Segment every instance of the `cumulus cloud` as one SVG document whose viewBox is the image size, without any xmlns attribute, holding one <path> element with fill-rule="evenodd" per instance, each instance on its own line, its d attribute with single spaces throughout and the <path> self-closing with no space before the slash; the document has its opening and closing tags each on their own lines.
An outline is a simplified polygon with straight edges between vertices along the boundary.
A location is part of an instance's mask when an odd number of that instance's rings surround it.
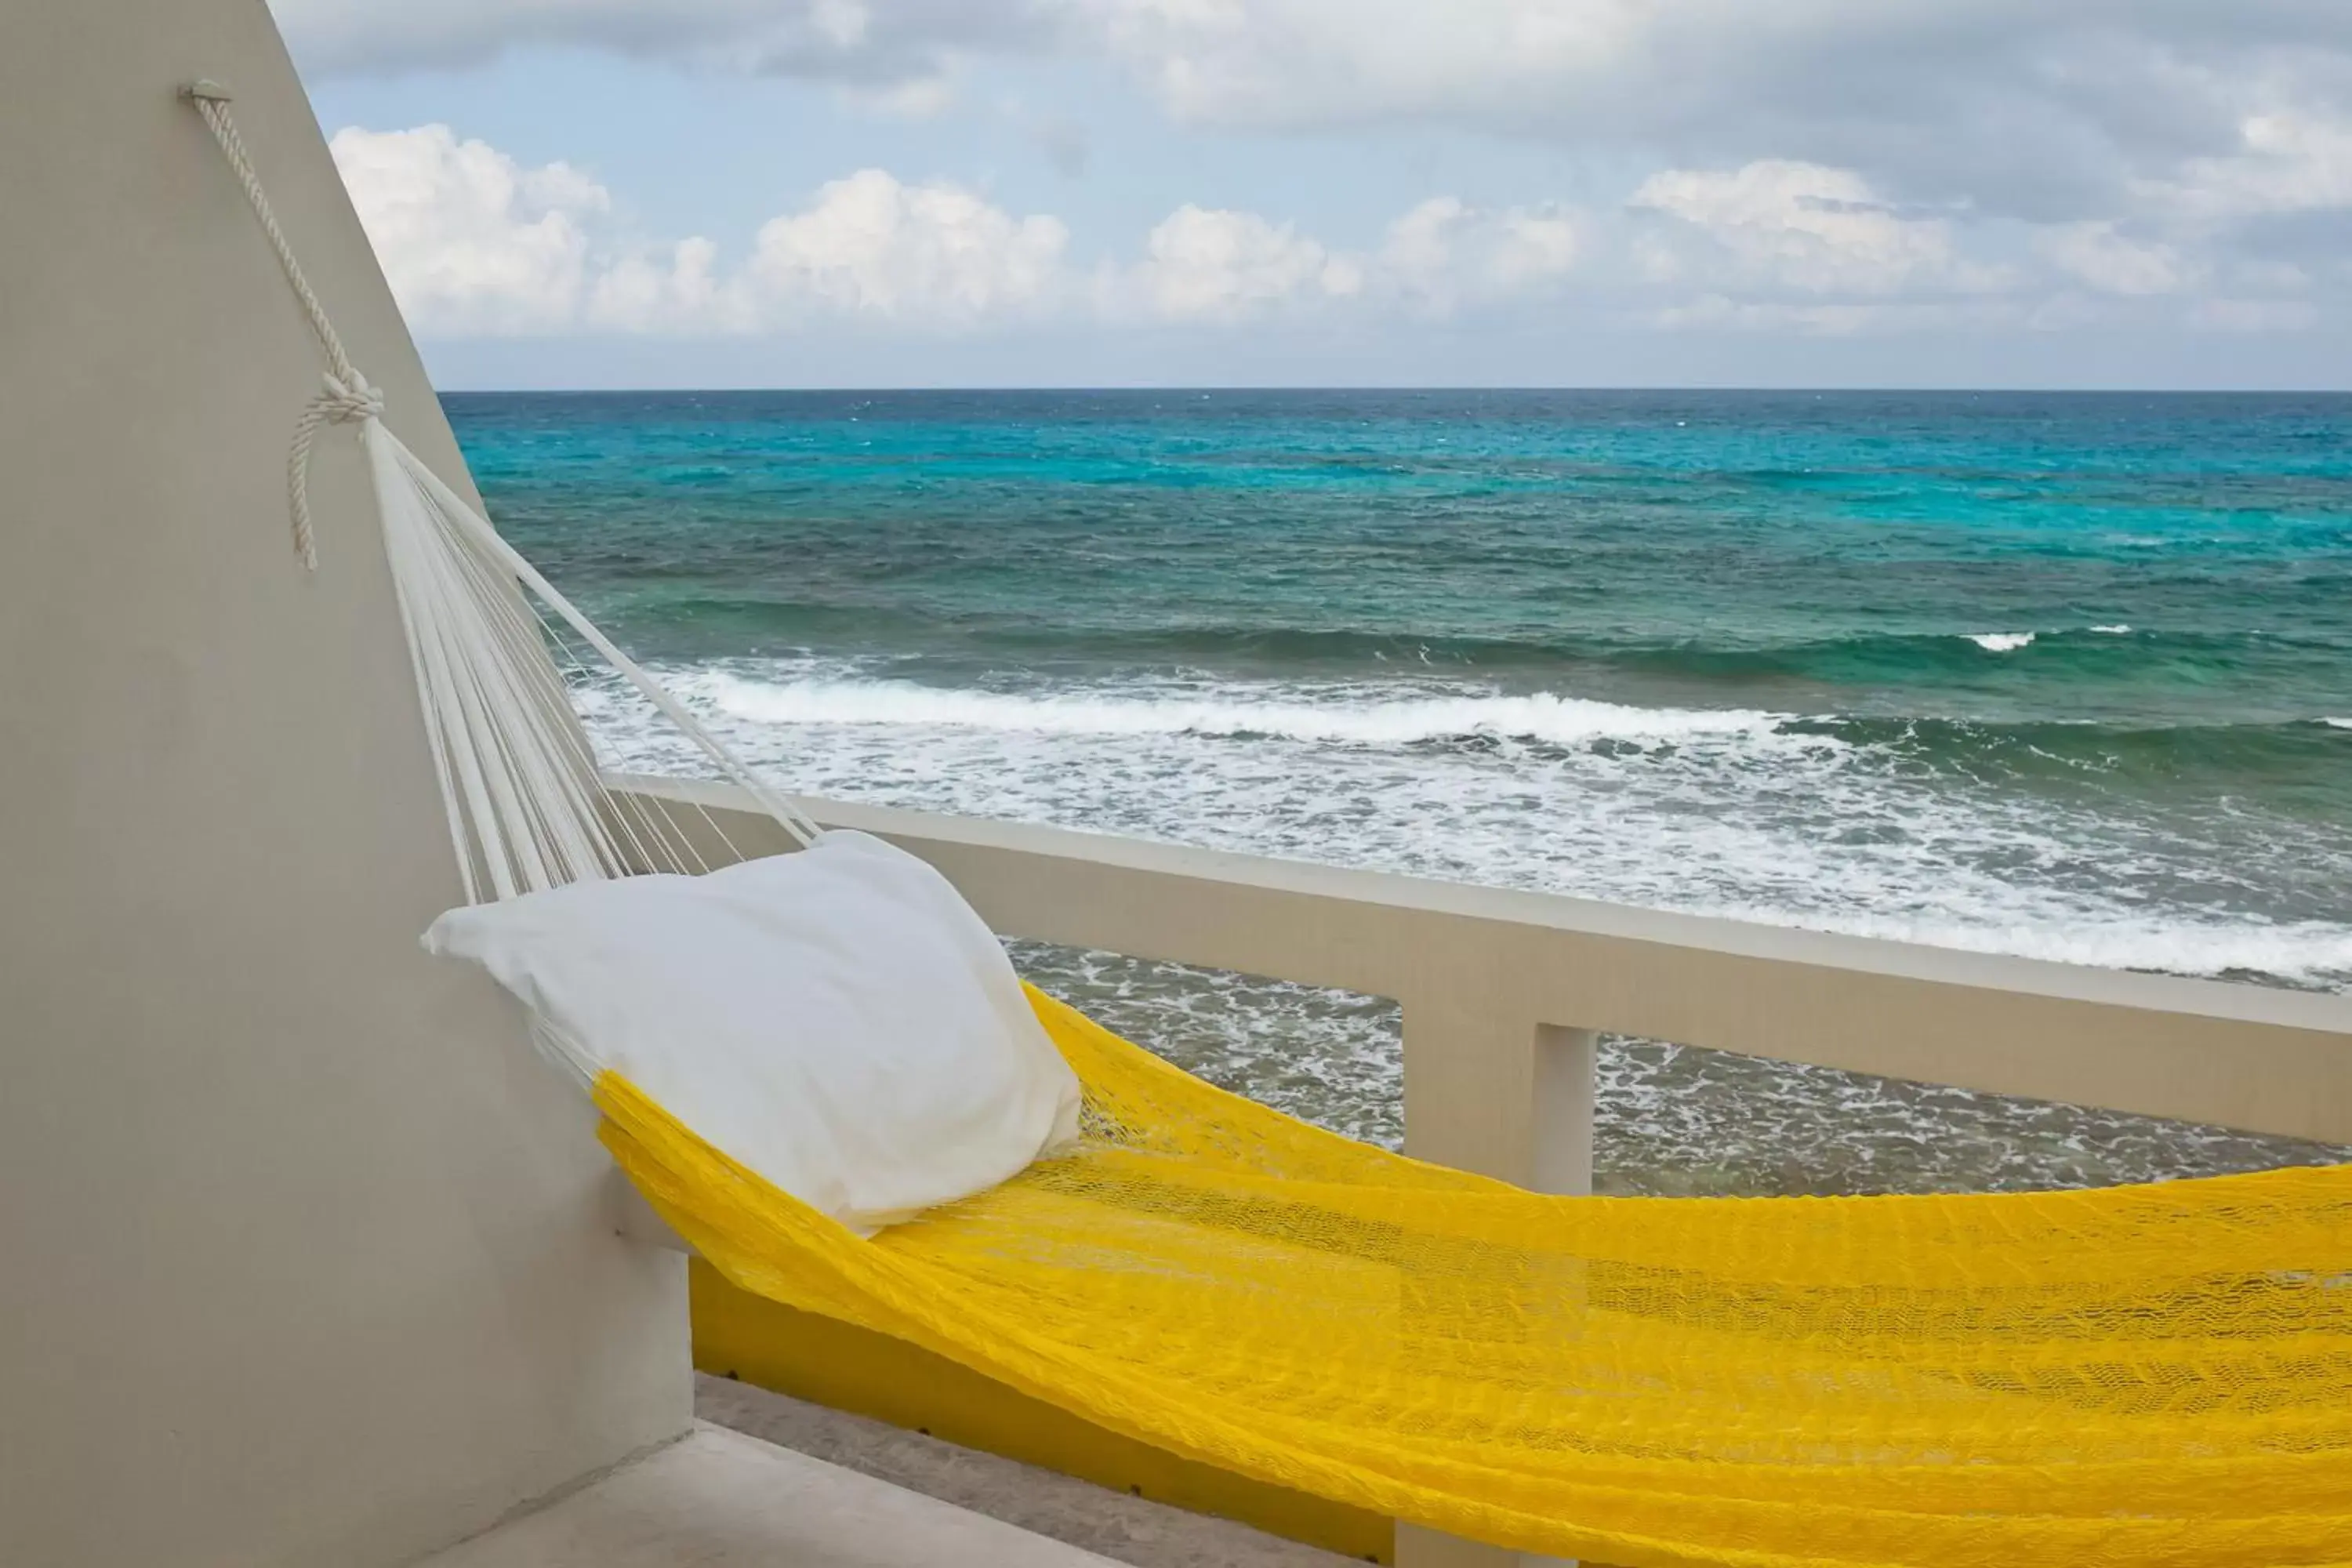
<svg viewBox="0 0 2352 1568">
<path fill-rule="evenodd" d="M 2137 181 L 2134 193 L 2157 210 L 2183 219 L 2211 221 L 2352 207 L 2352 120 L 2299 110 L 2276 110 L 2250 115 L 2238 126 L 2238 145 L 2229 153 L 2189 160 L 2169 177 Z"/>
<path fill-rule="evenodd" d="M 771 219 L 760 229 L 740 284 L 760 316 L 789 319 L 812 312 L 964 326 L 1029 311 L 1051 301 L 1060 288 L 1068 231 L 1057 217 L 1041 215 L 1016 217 L 964 188 L 944 182 L 908 186 L 882 170 L 869 169 L 824 185 L 805 211 Z"/>
<path fill-rule="evenodd" d="M 755 324 L 759 313 L 740 288 L 722 280 L 718 270 L 718 247 L 706 237 L 691 237 L 662 248 L 651 247 L 608 256 L 594 279 L 581 323 L 593 329 L 637 333 L 680 333 L 747 331 Z M 396 275 L 393 280 L 396 298 L 402 286 Z"/>
<path fill-rule="evenodd" d="M 1451 309 L 1536 295 L 1569 275 L 1580 255 L 1578 224 L 1556 206 L 1479 209 L 1451 196 L 1430 198 L 1397 218 L 1378 247 L 1350 252 L 1258 213 L 1182 204 L 1141 237 L 1130 257 L 1083 269 L 1071 262 L 1069 227 L 1052 214 L 1018 215 L 953 182 L 910 183 L 872 168 L 823 184 L 803 205 L 764 221 L 737 260 L 704 236 L 657 241 L 630 234 L 611 191 L 565 163 L 530 167 L 483 142 L 434 124 L 405 131 L 341 130 L 331 140 L 333 153 L 396 295 L 417 331 L 434 337 L 590 331 L 740 334 L 789 330 L 818 321 L 863 321 L 879 329 L 964 331 L 1056 316 L 1118 323 L 1238 323 L 1279 313 L 1339 307 Z"/>
<path fill-rule="evenodd" d="M 1377 244 L 1359 250 L 1332 247 L 1258 214 L 1182 205 L 1146 236 L 1142 257 L 1099 298 L 1111 314 L 1179 321 L 1236 321 L 1277 311 L 1342 308 L 1375 317 L 1400 310 L 1429 317 L 1511 303 L 1527 304 L 1554 297 L 1584 255 L 1581 220 L 1556 204 L 1485 209 L 1449 195 L 1419 202 L 1390 223 Z"/>
<path fill-rule="evenodd" d="M 1579 220 L 1558 205 L 1483 210 L 1452 195 L 1432 197 L 1409 209 L 1391 225 L 1374 263 L 1380 281 L 1433 312 L 1445 315 L 1467 304 L 1546 293 L 1572 272 L 1584 247 Z"/>
<path fill-rule="evenodd" d="M 576 318 L 590 278 L 590 227 L 611 210 L 611 195 L 602 185 L 562 163 L 530 169 L 479 140 L 460 140 L 446 125 L 379 133 L 354 128 L 341 131 L 330 143 L 335 161 L 405 313 L 422 331 L 451 334 L 532 332 L 563 329 Z"/>
<path fill-rule="evenodd" d="M 1787 160 L 1761 160 L 1727 170 L 1671 169 L 1650 176 L 1633 193 L 1630 207 L 1670 220 L 1647 231 L 1636 244 L 1641 265 L 1653 281 L 1674 282 L 1693 275 L 1807 292 L 1882 295 L 1925 288 L 1981 291 L 2002 281 L 1997 270 L 1965 260 L 1955 245 L 1950 224 L 1943 217 L 1904 215 L 1883 201 L 1855 171 Z"/>
<path fill-rule="evenodd" d="M 806 206 L 765 222 L 741 264 L 726 269 L 715 242 L 698 236 L 663 244 L 634 243 L 617 230 L 610 191 L 563 163 L 529 168 L 487 143 L 434 125 L 385 133 L 348 127 L 331 140 L 336 162 L 402 308 L 417 331 L 430 336 L 518 335 L 591 329 L 631 332 L 746 332 L 782 328 L 824 316 L 921 328 L 969 330 L 1051 307 L 1066 290 L 1066 227 L 1049 215 L 1014 216 L 952 183 L 905 184 L 885 171 L 869 169 L 824 184 Z"/>
<path fill-rule="evenodd" d="M 2159 309 L 2191 330 L 2244 332 L 2291 331 L 2318 320 L 2312 268 L 2217 254 L 2210 210 L 2167 190 L 2130 216 L 2013 226 L 2000 244 L 1952 214 L 1897 206 L 1857 171 L 1791 160 L 1667 169 L 1641 179 L 1613 209 L 1542 203 L 1486 207 L 1446 194 L 1417 202 L 1353 247 L 1307 232 L 1280 216 L 1184 203 L 1140 235 L 1105 237 L 1107 251 L 1081 261 L 1062 217 L 1012 210 L 969 186 L 868 168 L 829 182 L 737 243 L 638 234 L 613 191 L 563 162 L 532 166 L 439 124 L 404 131 L 342 130 L 331 145 L 398 298 L 420 333 L 441 338 L 590 332 L 675 336 L 786 333 L 830 322 L 895 333 L 982 334 L 1047 322 L 1113 329 L 1179 323 L 1217 330 L 1318 317 L 1369 331 L 1400 320 L 1477 316 L 1528 321 L 1571 310 L 1597 321 L 1836 336 L 2004 324 L 2050 331 Z M 2317 177 L 2292 186 L 2297 205 L 2334 201 Z M 2287 184 L 2252 181 L 2269 203 L 2287 203 Z"/>
<path fill-rule="evenodd" d="M 1045 61 L 1123 87 L 1179 124 L 1276 136 L 1287 131 L 1444 126 L 1559 145 L 1633 176 L 1572 210 L 1535 191 L 1485 207 L 1437 194 L 1370 234 L 1305 234 L 1286 213 L 1231 211 L 1171 188 L 1151 232 L 1099 237 L 1108 254 L 1076 267 L 1060 219 L 1001 212 L 973 192 L 863 174 L 829 188 L 740 260 L 698 238 L 628 243 L 606 192 L 560 164 L 531 169 L 446 132 L 353 150 L 353 186 L 417 319 L 435 331 L 757 331 L 822 314 L 956 330 L 1030 314 L 1218 323 L 1287 312 L 1395 310 L 1431 318 L 1605 290 L 1631 315 L 1863 332 L 2000 295 L 2046 322 L 2121 315 L 2244 331 L 2308 317 L 2346 279 L 2336 260 L 2352 230 L 2352 5 L 2341 0 L 271 0 L 306 70 L 320 75 L 469 66 L 520 47 L 595 48 L 691 70 L 780 75 L 832 84 L 866 110 L 918 119 L 990 113 L 989 62 Z M 1041 120 L 1026 132 L 1065 174 L 1090 167 L 1089 137 L 1074 124 Z"/>
<path fill-rule="evenodd" d="M 2326 0 L 1938 0 L 1891 5 L 1877 0 L 1055 0 L 1061 47 L 1095 50 L 1148 84 L 1167 111 L 1182 121 L 1231 128 L 1441 123 L 1622 152 L 1650 148 L 1677 164 L 1724 165 L 1770 156 L 1858 170 L 1899 201 L 1954 203 L 2034 223 L 2077 218 L 2126 184 L 2231 151 L 2243 121 L 2288 101 L 2338 101 L 2352 71 L 2352 8 Z"/>
<path fill-rule="evenodd" d="M 1255 213 L 1204 209 L 1187 203 L 1154 227 L 1145 240 L 1145 256 L 1132 274 L 1131 282 L 1148 310 L 1166 320 L 1237 320 L 1271 308 L 1315 298 L 1343 298 L 1360 293 L 1363 282 L 1360 265 Z"/>
</svg>

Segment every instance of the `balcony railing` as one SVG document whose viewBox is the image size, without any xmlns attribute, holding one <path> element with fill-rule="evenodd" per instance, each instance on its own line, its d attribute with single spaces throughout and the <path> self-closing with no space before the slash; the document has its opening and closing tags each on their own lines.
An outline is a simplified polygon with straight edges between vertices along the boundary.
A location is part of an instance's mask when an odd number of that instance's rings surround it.
<svg viewBox="0 0 2352 1568">
<path fill-rule="evenodd" d="M 1409 1153 L 1553 1192 L 1589 1189 L 1592 1142 L 1592 1039 L 1605 1031 L 1928 1083 L 2339 1144 L 2352 1143 L 2352 998 L 2045 963 L 1137 841 L 1116 837 L 842 803 L 815 803 L 819 821 L 876 833 L 937 865 L 1002 934 L 1393 997 L 1404 1011 L 1404 1131 Z M 702 807 L 741 853 L 782 852 L 791 843 L 730 785 L 631 777 L 614 786 Z"/>
</svg>

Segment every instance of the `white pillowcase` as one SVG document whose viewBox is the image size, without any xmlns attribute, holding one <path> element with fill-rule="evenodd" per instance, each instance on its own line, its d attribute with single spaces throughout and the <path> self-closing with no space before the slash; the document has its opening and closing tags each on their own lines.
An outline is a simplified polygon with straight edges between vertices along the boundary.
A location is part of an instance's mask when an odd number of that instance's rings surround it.
<svg viewBox="0 0 2352 1568">
<path fill-rule="evenodd" d="M 625 1076 L 699 1135 L 787 1192 L 864 1234 L 998 1184 L 1076 1135 L 1080 1086 L 1034 1016 L 997 938 L 941 875 L 921 860 L 865 834 L 835 830 L 806 850 L 747 862 L 698 877 L 658 875 L 586 882 L 444 913 L 424 936 L 427 951 L 477 962 L 529 1006 L 545 1039 L 587 1074 L 607 1068 Z"/>
</svg>

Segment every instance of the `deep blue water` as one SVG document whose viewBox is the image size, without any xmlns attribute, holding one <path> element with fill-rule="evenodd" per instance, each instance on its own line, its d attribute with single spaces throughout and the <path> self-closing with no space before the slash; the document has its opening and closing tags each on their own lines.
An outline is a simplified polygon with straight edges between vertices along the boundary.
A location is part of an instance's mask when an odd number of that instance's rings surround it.
<svg viewBox="0 0 2352 1568">
<path fill-rule="evenodd" d="M 2352 985 L 2352 397 L 2302 395 L 1358 392 L 456 395 L 445 400 L 493 514 L 509 536 L 744 748 L 793 787 L 2063 958 L 2305 984 Z M 593 691 L 590 714 L 608 745 L 636 763 L 672 759 L 653 726 Z"/>
</svg>

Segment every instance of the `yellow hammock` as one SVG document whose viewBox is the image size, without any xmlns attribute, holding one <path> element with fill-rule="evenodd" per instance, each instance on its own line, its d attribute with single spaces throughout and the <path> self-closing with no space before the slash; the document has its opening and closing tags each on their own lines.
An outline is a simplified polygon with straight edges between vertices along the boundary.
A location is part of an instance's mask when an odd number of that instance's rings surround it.
<svg viewBox="0 0 2352 1568">
<path fill-rule="evenodd" d="M 1085 1146 L 981 1195 L 863 1240 L 730 1161 L 615 1074 L 594 1086 L 607 1147 L 652 1205 L 733 1284 L 763 1298 L 898 1337 L 1106 1427 L 1243 1475 L 1505 1547 L 1643 1568 L 1686 1564 L 2289 1568 L 2352 1564 L 2352 1165 L 2073 1193 L 1832 1199 L 1611 1199 L 1544 1196 L 1349 1142 L 1203 1084 L 1033 990 L 1034 1006 L 1087 1089 Z"/>
</svg>

